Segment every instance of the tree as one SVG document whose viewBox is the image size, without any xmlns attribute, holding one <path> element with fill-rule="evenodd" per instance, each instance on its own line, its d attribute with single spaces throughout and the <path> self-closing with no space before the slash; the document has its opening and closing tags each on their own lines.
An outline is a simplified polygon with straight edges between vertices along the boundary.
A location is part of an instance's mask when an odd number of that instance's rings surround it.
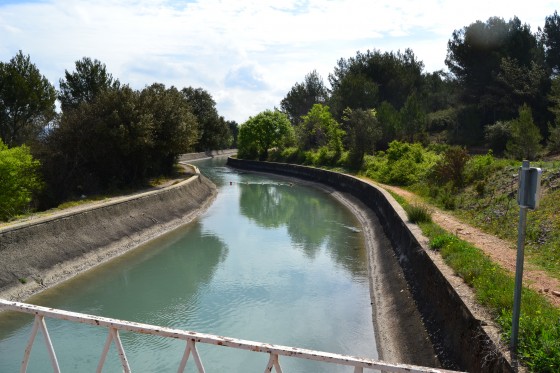
<svg viewBox="0 0 560 373">
<path fill-rule="evenodd" d="M 496 92 L 501 96 L 495 100 L 495 111 L 500 112 L 509 117 L 513 117 L 516 114 L 513 108 L 517 108 L 525 103 L 536 109 L 540 109 L 539 112 L 546 111 L 546 92 L 548 91 L 549 81 L 548 74 L 544 66 L 533 61 L 527 66 L 520 65 L 518 61 L 510 57 L 504 57 L 501 61 L 496 81 Z"/>
<path fill-rule="evenodd" d="M 548 150 L 552 152 L 556 152 L 560 151 L 560 75 L 556 75 L 552 81 L 551 90 L 548 98 L 551 104 L 550 109 L 555 118 L 554 120 L 554 124 L 548 124 L 549 135 L 548 137 L 547 146 Z"/>
<path fill-rule="evenodd" d="M 556 76 L 560 74 L 560 17 L 556 10 L 553 15 L 546 17 L 543 32 L 543 43 L 545 48 L 546 58 L 546 63 Z"/>
<path fill-rule="evenodd" d="M 362 73 L 347 73 L 337 82 L 337 86 L 332 95 L 330 102 L 336 117 L 343 118 L 345 108 L 368 110 L 375 107 L 379 100 L 379 85 Z"/>
<path fill-rule="evenodd" d="M 277 110 L 266 110 L 249 119 L 240 126 L 238 140 L 238 153 L 240 158 L 255 158 L 266 159 L 268 156 L 268 150 L 274 147 L 283 146 L 293 135 L 293 129 L 287 115 Z"/>
<path fill-rule="evenodd" d="M 298 143 L 301 149 L 305 150 L 316 149 L 326 146 L 331 150 L 338 152 L 342 151 L 342 138 L 345 132 L 340 128 L 340 124 L 335 120 L 329 110 L 329 107 L 321 104 L 315 104 L 307 114 L 302 117 L 302 122 L 297 126 L 295 130 Z"/>
<path fill-rule="evenodd" d="M 201 88 L 197 88 L 187 87 L 181 91 L 191 106 L 191 110 L 196 117 L 198 122 L 198 129 L 199 139 L 196 145 L 196 151 L 202 151 L 224 149 L 230 146 L 232 141 L 231 133 L 229 127 L 224 118 L 219 116 L 215 106 L 216 104 L 209 92 Z"/>
<path fill-rule="evenodd" d="M 23 212 L 29 208 L 33 195 L 41 189 L 42 183 L 39 176 L 38 169 L 41 164 L 31 156 L 28 146 L 23 146 L 8 148 L 0 139 L 0 220 L 7 220 Z"/>
<path fill-rule="evenodd" d="M 369 51 L 365 53 L 357 52 L 356 56 L 346 60 L 342 59 L 338 61 L 333 73 L 328 76 L 332 89 L 332 97 L 339 100 L 344 97 L 348 97 L 348 93 L 355 95 L 351 102 L 346 101 L 343 106 L 336 106 L 335 111 L 335 117 L 340 118 L 345 107 L 368 109 L 377 107 L 380 102 L 387 101 L 397 109 L 401 108 L 412 91 L 419 90 L 423 83 L 422 71 L 424 66 L 422 62 L 417 60 L 412 50 L 408 49 L 403 52 L 392 52 Z M 361 87 L 365 96 L 356 96 L 356 92 L 349 88 L 349 86 Z M 373 90 L 375 85 L 375 93 Z"/>
<path fill-rule="evenodd" d="M 380 139 L 382 148 L 386 148 L 389 144 L 389 143 L 397 138 L 397 134 L 401 133 L 401 116 L 398 110 L 393 107 L 394 106 L 384 100 L 380 105 L 376 111 L 377 115 L 376 116 L 379 122 L 382 129 L 382 138 Z"/>
<path fill-rule="evenodd" d="M 414 136 L 425 131 L 426 123 L 426 114 L 424 108 L 417 95 L 413 92 L 407 99 L 403 107 L 400 112 L 401 124 L 401 139 L 411 141 L 409 142 L 414 142 Z"/>
<path fill-rule="evenodd" d="M 60 78 L 59 82 L 60 90 L 58 94 L 58 98 L 61 103 L 61 107 L 63 111 L 77 107 L 81 102 L 91 102 L 97 95 L 106 90 L 119 88 L 120 83 L 117 79 L 113 79 L 112 75 L 107 72 L 105 64 L 96 59 L 92 61 L 89 57 L 85 57 L 75 62 L 76 70 L 71 73 L 65 70 L 65 80 Z"/>
<path fill-rule="evenodd" d="M 49 189 L 44 197 L 45 205 L 55 204 L 69 197 L 98 193 L 117 188 L 136 187 L 143 184 L 151 177 L 170 174 L 179 154 L 194 150 L 194 145 L 198 137 L 196 119 L 190 110 L 190 106 L 183 94 L 174 87 L 168 89 L 162 84 L 154 84 L 140 91 L 136 91 L 125 85 L 118 88 L 103 91 L 96 95 L 91 102 L 83 102 L 77 108 L 67 111 L 46 138 L 39 150 L 40 158 L 44 165 L 43 170 Z"/>
<path fill-rule="evenodd" d="M 143 115 L 138 109 L 138 93 L 126 86 L 117 89 L 100 92 L 91 102 L 84 102 L 76 108 L 65 112 L 43 142 L 37 153 L 43 165 L 42 169 L 48 188 L 42 198 L 43 207 L 50 207 L 68 198 L 99 193 L 111 188 L 139 185 L 147 175 L 146 170 L 152 144 L 152 118 L 148 115 Z"/>
<path fill-rule="evenodd" d="M 455 30 L 449 43 L 445 63 L 458 81 L 461 91 L 461 101 L 480 113 L 483 126 L 501 120 L 508 120 L 516 115 L 511 109 L 519 106 L 521 100 L 530 104 L 539 102 L 548 88 L 543 80 L 544 52 L 535 35 L 531 33 L 530 27 L 523 23 L 516 17 L 506 23 L 502 18 L 494 17 L 484 22 L 478 21 L 460 30 Z M 516 80 L 521 74 L 523 78 L 520 82 Z"/>
<path fill-rule="evenodd" d="M 17 55 L 11 59 L 9 63 L 0 62 L 0 137 L 8 147 L 19 145 L 36 138 L 43 129 L 55 116 L 55 107 L 56 93 L 54 88 L 45 77 L 41 75 L 38 69 L 30 60 L 30 56 L 24 56 L 21 50 Z"/>
<path fill-rule="evenodd" d="M 151 128 L 152 128 L 151 138 L 153 145 L 151 159 L 154 174 L 162 173 L 167 174 L 171 173 L 179 155 L 194 150 L 198 139 L 198 126 L 196 116 L 192 113 L 190 104 L 182 92 L 173 87 L 167 89 L 163 84 L 154 83 L 140 92 L 139 101 L 142 112 L 152 120 Z"/>
<path fill-rule="evenodd" d="M 511 121 L 510 125 L 511 131 L 511 137 L 506 146 L 507 153 L 513 158 L 520 160 L 526 159 L 529 160 L 535 160 L 541 149 L 540 142 L 542 138 L 539 130 L 533 120 L 531 110 L 528 105 L 524 105 L 519 108 L 519 117 Z"/>
<path fill-rule="evenodd" d="M 226 121 L 226 124 L 228 125 L 232 138 L 231 148 L 237 148 L 237 142 L 239 127 L 238 123 L 235 121 Z"/>
<path fill-rule="evenodd" d="M 311 109 L 314 104 L 324 104 L 328 98 L 328 91 L 324 84 L 323 79 L 315 70 L 306 75 L 303 83 L 296 83 L 281 102 L 280 106 L 283 112 L 286 113 L 293 126 L 297 126 L 301 121 L 301 117 L 307 113 Z"/>
<path fill-rule="evenodd" d="M 449 73 L 440 70 L 432 73 L 427 73 L 423 75 L 423 83 L 419 91 L 421 96 L 425 97 L 426 107 L 429 112 L 441 111 L 449 108 L 455 105 L 457 100 L 456 95 L 457 88 L 455 79 L 452 79 Z"/>
<path fill-rule="evenodd" d="M 346 125 L 351 164 L 358 167 L 362 164 L 365 153 L 373 153 L 376 142 L 380 139 L 382 135 L 380 123 L 377 119 L 375 110 L 367 110 L 357 109 L 353 110 L 348 108 L 344 111 L 344 115 L 343 119 Z"/>
</svg>

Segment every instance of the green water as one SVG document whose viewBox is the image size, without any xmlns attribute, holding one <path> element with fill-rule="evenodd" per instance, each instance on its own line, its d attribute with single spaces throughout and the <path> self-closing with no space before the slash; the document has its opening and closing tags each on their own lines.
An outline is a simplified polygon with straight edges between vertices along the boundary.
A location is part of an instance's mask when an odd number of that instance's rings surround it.
<svg viewBox="0 0 560 373">
<path fill-rule="evenodd" d="M 84 313 L 257 341 L 373 358 L 377 357 L 372 321 L 365 248 L 358 223 L 351 213 L 326 192 L 274 177 L 239 172 L 225 167 L 225 158 L 194 162 L 219 188 L 219 194 L 210 208 L 195 221 L 134 251 L 33 298 L 28 302 Z M 63 372 L 95 371 L 107 333 L 106 329 L 47 319 L 47 325 Z M 185 347 L 184 342 L 130 333 L 120 333 L 133 372 L 161 372 L 176 371 Z M 0 315 L 0 372 L 17 372 L 31 328 L 31 317 L 11 314 Z M 268 355 L 199 344 L 198 349 L 207 372 L 263 372 Z M 281 364 L 285 372 L 353 371 L 352 369 L 281 357 Z M 32 351 L 28 372 L 52 372 L 42 336 L 38 335 Z M 113 345 L 103 372 L 116 372 L 122 370 Z M 194 363 L 190 359 L 187 371 L 194 372 Z"/>
</svg>

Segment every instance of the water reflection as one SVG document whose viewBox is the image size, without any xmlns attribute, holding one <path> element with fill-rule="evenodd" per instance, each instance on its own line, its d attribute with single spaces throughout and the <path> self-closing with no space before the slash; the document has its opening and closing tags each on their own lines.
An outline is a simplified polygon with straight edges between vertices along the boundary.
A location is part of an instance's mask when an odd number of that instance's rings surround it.
<svg viewBox="0 0 560 373">
<path fill-rule="evenodd" d="M 315 190 L 294 183 L 283 181 L 254 183 L 250 182 L 240 183 L 240 194 L 239 201 L 241 213 L 253 221 L 259 226 L 267 228 L 277 228 L 285 226 L 294 246 L 302 250 L 307 257 L 313 258 L 324 245 L 336 261 L 353 274 L 363 275 L 365 258 L 365 251 L 361 249 L 363 245 L 362 238 L 356 219 L 338 205 L 328 201 L 329 197 L 327 193 L 319 193 Z"/>
</svg>

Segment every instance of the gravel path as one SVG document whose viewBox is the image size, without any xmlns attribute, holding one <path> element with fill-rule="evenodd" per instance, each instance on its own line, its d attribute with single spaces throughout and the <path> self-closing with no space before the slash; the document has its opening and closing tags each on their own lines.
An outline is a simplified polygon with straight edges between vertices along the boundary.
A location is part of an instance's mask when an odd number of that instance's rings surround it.
<svg viewBox="0 0 560 373">
<path fill-rule="evenodd" d="M 472 244 L 483 251 L 493 261 L 511 273 L 515 274 L 516 259 L 517 253 L 516 244 L 486 233 L 433 206 L 430 206 L 433 221 L 444 229 L 462 239 Z M 556 307 L 560 307 L 560 280 L 552 277 L 542 270 L 538 269 L 525 259 L 523 277 L 524 285 L 529 287 L 541 293 Z M 425 204 L 416 194 L 398 187 L 375 183 L 378 185 L 404 198 L 409 202 L 421 202 Z"/>
</svg>

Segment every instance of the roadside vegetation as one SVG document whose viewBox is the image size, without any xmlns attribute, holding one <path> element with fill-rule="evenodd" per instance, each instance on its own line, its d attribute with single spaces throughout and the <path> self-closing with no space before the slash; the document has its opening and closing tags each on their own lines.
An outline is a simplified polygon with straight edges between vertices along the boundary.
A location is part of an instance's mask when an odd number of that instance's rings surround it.
<svg viewBox="0 0 560 373">
<path fill-rule="evenodd" d="M 524 158 L 543 169 L 541 208 L 529 213 L 526 242 L 527 257 L 533 265 L 560 280 L 560 170 L 560 56 L 560 16 L 556 13 L 545 18 L 544 29 L 534 33 L 516 17 L 508 21 L 494 17 L 484 21 L 477 21 L 454 32 L 449 40 L 446 64 L 449 70 L 430 73 L 423 72 L 423 65 L 409 48 L 404 52 L 359 51 L 354 57 L 340 59 L 328 77 L 329 89 L 315 70 L 300 83 L 296 83 L 281 102 L 274 121 L 264 124 L 257 115 L 247 122 L 255 133 L 271 135 L 269 148 L 258 151 L 245 151 L 256 145 L 249 134 L 239 146 L 239 157 L 317 166 L 352 173 L 384 183 L 403 187 L 420 196 L 423 204 L 411 205 L 401 199 L 410 220 L 419 224 L 430 241 L 430 247 L 440 252 L 443 258 L 476 292 L 479 302 L 491 310 L 507 342 L 510 333 L 514 283 L 512 274 L 502 269 L 479 250 L 431 222 L 430 206 L 436 206 L 485 231 L 514 243 L 517 236 L 518 208 L 516 200 L 519 168 Z M 532 372 L 556 372 L 560 370 L 560 311 L 535 291 L 524 289 L 518 355 Z M 285 130 L 286 120 L 291 123 L 291 130 Z M 245 131 L 242 123 L 239 136 Z"/>
<path fill-rule="evenodd" d="M 135 90 L 115 79 L 100 61 L 86 57 L 75 62 L 75 71 L 66 70 L 57 90 L 39 71 L 29 57 L 20 52 L 8 62 L 0 62 L 0 221 L 7 221 L 33 211 L 43 211 L 59 206 L 66 206 L 112 195 L 123 194 L 149 186 L 151 179 L 172 177 L 178 155 L 189 152 L 223 149 L 236 146 L 237 123 L 225 120 L 216 110 L 216 103 L 205 89 L 190 87 L 179 89 L 154 83 L 140 90 Z M 54 110 L 57 99 L 60 105 L 60 111 Z"/>
</svg>

